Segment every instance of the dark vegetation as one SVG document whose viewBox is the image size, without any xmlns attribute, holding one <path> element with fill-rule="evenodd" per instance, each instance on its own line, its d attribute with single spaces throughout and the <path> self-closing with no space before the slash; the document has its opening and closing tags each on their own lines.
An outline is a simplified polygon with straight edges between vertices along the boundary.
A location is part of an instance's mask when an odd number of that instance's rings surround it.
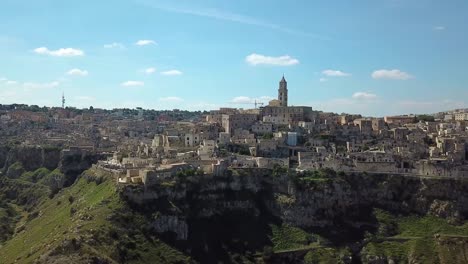
<svg viewBox="0 0 468 264">
<path fill-rule="evenodd" d="M 435 121 L 435 117 L 431 115 L 417 115 L 415 118 L 415 123 L 420 122 L 420 121 L 423 122 L 433 122 Z"/>
</svg>

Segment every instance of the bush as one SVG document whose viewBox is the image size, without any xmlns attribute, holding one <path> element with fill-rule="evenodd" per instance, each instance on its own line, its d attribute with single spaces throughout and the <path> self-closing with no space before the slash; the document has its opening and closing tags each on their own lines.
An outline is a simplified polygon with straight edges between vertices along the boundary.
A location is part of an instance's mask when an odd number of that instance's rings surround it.
<svg viewBox="0 0 468 264">
<path fill-rule="evenodd" d="M 263 250 L 262 256 L 264 260 L 269 260 L 273 255 L 273 248 L 270 246 L 265 246 Z"/>
<path fill-rule="evenodd" d="M 288 171 L 288 168 L 281 166 L 277 164 L 276 163 L 273 167 L 272 171 L 272 175 L 275 177 L 279 177 L 287 175 Z"/>
<path fill-rule="evenodd" d="M 17 162 L 13 163 L 15 164 L 10 165 L 7 171 L 6 176 L 12 179 L 16 179 L 20 177 L 24 172 L 25 174 L 25 170 L 22 164 L 23 163 Z"/>
</svg>

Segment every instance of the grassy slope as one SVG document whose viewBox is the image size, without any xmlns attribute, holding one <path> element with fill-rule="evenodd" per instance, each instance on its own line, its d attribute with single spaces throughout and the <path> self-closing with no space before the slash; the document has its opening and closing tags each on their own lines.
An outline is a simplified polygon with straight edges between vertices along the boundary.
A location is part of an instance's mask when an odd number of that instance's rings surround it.
<svg viewBox="0 0 468 264">
<path fill-rule="evenodd" d="M 322 244 L 327 242 L 323 238 L 318 235 L 309 233 L 299 228 L 286 225 L 277 226 L 271 224 L 272 232 L 271 240 L 273 244 L 273 252 L 277 254 L 298 251 L 306 252 L 304 259 L 304 263 L 308 264 L 317 263 L 329 263 L 331 264 L 342 263 L 341 259 L 351 255 L 350 251 L 342 248 L 334 248 L 323 246 Z"/>
<path fill-rule="evenodd" d="M 392 222 L 397 225 L 398 234 L 389 238 L 382 237 L 379 239 L 368 244 L 363 250 L 363 255 L 386 256 L 395 260 L 406 261 L 411 260 L 420 263 L 459 263 L 467 261 L 464 255 L 468 245 L 468 223 L 458 226 L 450 224 L 445 220 L 434 216 L 408 216 L 402 217 L 393 216 L 386 212 L 380 210 L 376 210 L 376 216 L 380 223 L 388 224 Z M 453 244 L 454 239 L 458 242 Z"/>
<path fill-rule="evenodd" d="M 297 250 L 305 248 L 309 246 L 308 239 L 308 233 L 299 228 L 294 227 L 286 225 L 279 226 L 271 225 L 272 231 L 272 235 L 271 240 L 273 244 L 273 249 L 276 253 L 278 251 L 293 250 Z"/>
<path fill-rule="evenodd" d="M 124 232 L 119 232 L 119 240 L 134 243 L 130 245 L 118 245 L 115 240 L 109 237 L 110 231 L 116 231 L 116 225 L 109 221 L 109 217 L 119 211 L 128 211 L 124 202 L 120 200 L 114 184 L 110 179 L 99 184 L 82 178 L 69 188 L 64 189 L 52 199 L 46 199 L 28 218 L 24 219 L 18 226 L 22 226 L 17 234 L 0 248 L 0 263 L 31 263 L 42 255 L 52 251 L 63 253 L 64 241 L 85 241 L 79 249 L 80 255 L 96 255 L 111 262 L 118 260 L 122 253 L 121 246 L 126 255 L 130 255 L 128 251 L 132 251 L 133 261 L 140 263 L 151 263 L 155 261 L 159 263 L 185 261 L 184 255 L 157 240 L 149 240 L 136 230 L 130 237 Z M 98 239 L 97 243 L 92 239 Z M 133 262 L 129 258 L 128 262 Z M 127 250 L 126 246 L 131 248 Z"/>
</svg>

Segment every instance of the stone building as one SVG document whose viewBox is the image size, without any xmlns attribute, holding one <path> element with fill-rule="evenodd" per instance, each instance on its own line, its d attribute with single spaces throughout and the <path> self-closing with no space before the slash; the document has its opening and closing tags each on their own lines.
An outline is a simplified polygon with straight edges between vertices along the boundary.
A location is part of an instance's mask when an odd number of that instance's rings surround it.
<svg viewBox="0 0 468 264">
<path fill-rule="evenodd" d="M 254 124 L 251 129 L 253 133 L 261 134 L 272 133 L 273 131 L 273 127 L 271 123 L 259 123 L 261 122 Z"/>
<path fill-rule="evenodd" d="M 371 134 L 373 129 L 373 125 L 372 120 L 368 119 L 361 119 L 363 118 L 354 120 L 354 124 L 358 126 L 361 134 L 365 135 L 369 135 Z"/>
<path fill-rule="evenodd" d="M 393 124 L 400 125 L 409 124 L 413 123 L 415 119 L 414 116 L 386 116 L 384 119 L 387 124 Z"/>
<path fill-rule="evenodd" d="M 254 114 L 223 114 L 222 117 L 222 126 L 226 132 L 233 134 L 234 130 L 241 128 L 242 129 L 247 129 L 247 130 L 251 129 L 251 126 L 256 123 L 258 119 L 258 115 Z"/>
<path fill-rule="evenodd" d="M 372 120 L 372 130 L 376 132 L 377 132 L 385 128 L 385 123 L 384 119 L 379 118 L 375 118 L 373 119 Z"/>
</svg>

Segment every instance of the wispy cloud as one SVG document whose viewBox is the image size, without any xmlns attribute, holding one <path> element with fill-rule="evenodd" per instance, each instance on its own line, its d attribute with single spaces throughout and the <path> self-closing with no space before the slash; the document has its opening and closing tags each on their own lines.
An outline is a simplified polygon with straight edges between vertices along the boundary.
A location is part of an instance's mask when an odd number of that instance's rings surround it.
<svg viewBox="0 0 468 264">
<path fill-rule="evenodd" d="M 326 78 L 321 78 L 320 77 L 319 82 L 326 82 L 329 80 Z"/>
<path fill-rule="evenodd" d="M 80 56 L 84 56 L 84 51 L 78 49 L 70 48 L 61 48 L 57 50 L 50 50 L 46 47 L 41 47 L 33 50 L 34 52 L 38 54 L 45 55 L 60 57 L 69 57 Z"/>
<path fill-rule="evenodd" d="M 83 77 L 88 75 L 89 74 L 88 71 L 75 68 L 76 69 L 72 69 L 67 72 L 67 75 L 76 76 L 81 76 Z"/>
<path fill-rule="evenodd" d="M 159 98 L 159 101 L 164 102 L 182 102 L 185 100 L 179 97 L 171 96 L 169 97 L 167 97 Z"/>
<path fill-rule="evenodd" d="M 147 74 L 152 74 L 156 72 L 156 68 L 152 67 L 146 69 L 143 71 Z"/>
<path fill-rule="evenodd" d="M 339 70 L 331 70 L 330 69 L 322 71 L 322 74 L 327 76 L 330 77 L 344 77 L 351 76 L 351 74 L 349 73 L 343 72 Z"/>
<path fill-rule="evenodd" d="M 165 71 L 161 72 L 161 75 L 170 76 L 176 76 L 184 74 L 181 71 L 177 70 L 167 70 L 169 71 Z"/>
<path fill-rule="evenodd" d="M 377 97 L 377 95 L 372 93 L 364 92 L 357 92 L 352 95 L 353 100 L 354 99 L 361 100 L 369 100 L 376 99 Z"/>
<path fill-rule="evenodd" d="M 443 26 L 435 26 L 434 25 L 433 30 L 437 31 L 441 31 L 447 29 Z"/>
<path fill-rule="evenodd" d="M 121 83 L 121 86 L 128 87 L 137 87 L 144 86 L 144 82 L 140 81 L 128 81 Z"/>
<path fill-rule="evenodd" d="M 253 101 L 253 99 L 249 97 L 245 96 L 239 96 L 234 98 L 230 101 L 233 103 L 252 103 Z"/>
<path fill-rule="evenodd" d="M 124 49 L 125 47 L 125 45 L 121 43 L 115 42 L 114 42 L 110 44 L 106 44 L 105 43 L 104 48 L 108 49 L 117 48 Z"/>
<path fill-rule="evenodd" d="M 23 87 L 26 89 L 46 89 L 58 87 L 60 84 L 60 82 L 55 81 L 53 82 L 43 83 L 27 82 L 23 83 Z"/>
<path fill-rule="evenodd" d="M 267 103 L 267 102 L 272 100 L 276 98 L 274 98 L 269 96 L 262 96 L 258 98 L 254 98 L 245 96 L 236 96 L 238 97 L 234 97 L 230 102 L 230 103 L 237 104 L 246 104 L 263 103 Z"/>
<path fill-rule="evenodd" d="M 255 18 L 240 14 L 233 13 L 226 11 L 214 8 L 207 8 L 181 7 L 161 5 L 147 0 L 139 0 L 138 2 L 145 5 L 150 7 L 168 12 L 183 14 L 214 19 L 226 21 L 260 27 L 267 28 L 278 31 L 286 33 L 293 35 L 301 36 L 310 37 L 323 40 L 329 40 L 329 37 L 324 36 L 317 34 L 310 33 L 299 30 L 293 29 L 276 24 L 265 21 Z"/>
<path fill-rule="evenodd" d="M 255 66 L 260 65 L 286 66 L 290 66 L 299 64 L 299 60 L 288 55 L 285 55 L 277 57 L 267 56 L 259 54 L 254 53 L 249 55 L 245 59 L 248 64 Z"/>
<path fill-rule="evenodd" d="M 372 78 L 377 79 L 382 79 L 401 80 L 407 80 L 413 78 L 413 76 L 408 73 L 402 71 L 397 69 L 390 70 L 384 69 L 380 69 L 382 70 L 377 70 L 372 73 Z"/>
<path fill-rule="evenodd" d="M 24 91 L 28 91 L 42 89 L 54 88 L 59 86 L 61 82 L 57 81 L 47 82 L 42 83 L 36 82 L 20 82 L 12 80 L 9 80 L 5 78 L 1 78 L 0 80 L 3 84 L 11 87 L 16 89 L 21 88 L 19 89 L 23 88 Z"/>
<path fill-rule="evenodd" d="M 158 44 L 153 40 L 138 40 L 135 44 L 135 45 L 140 46 L 154 45 Z"/>
</svg>

